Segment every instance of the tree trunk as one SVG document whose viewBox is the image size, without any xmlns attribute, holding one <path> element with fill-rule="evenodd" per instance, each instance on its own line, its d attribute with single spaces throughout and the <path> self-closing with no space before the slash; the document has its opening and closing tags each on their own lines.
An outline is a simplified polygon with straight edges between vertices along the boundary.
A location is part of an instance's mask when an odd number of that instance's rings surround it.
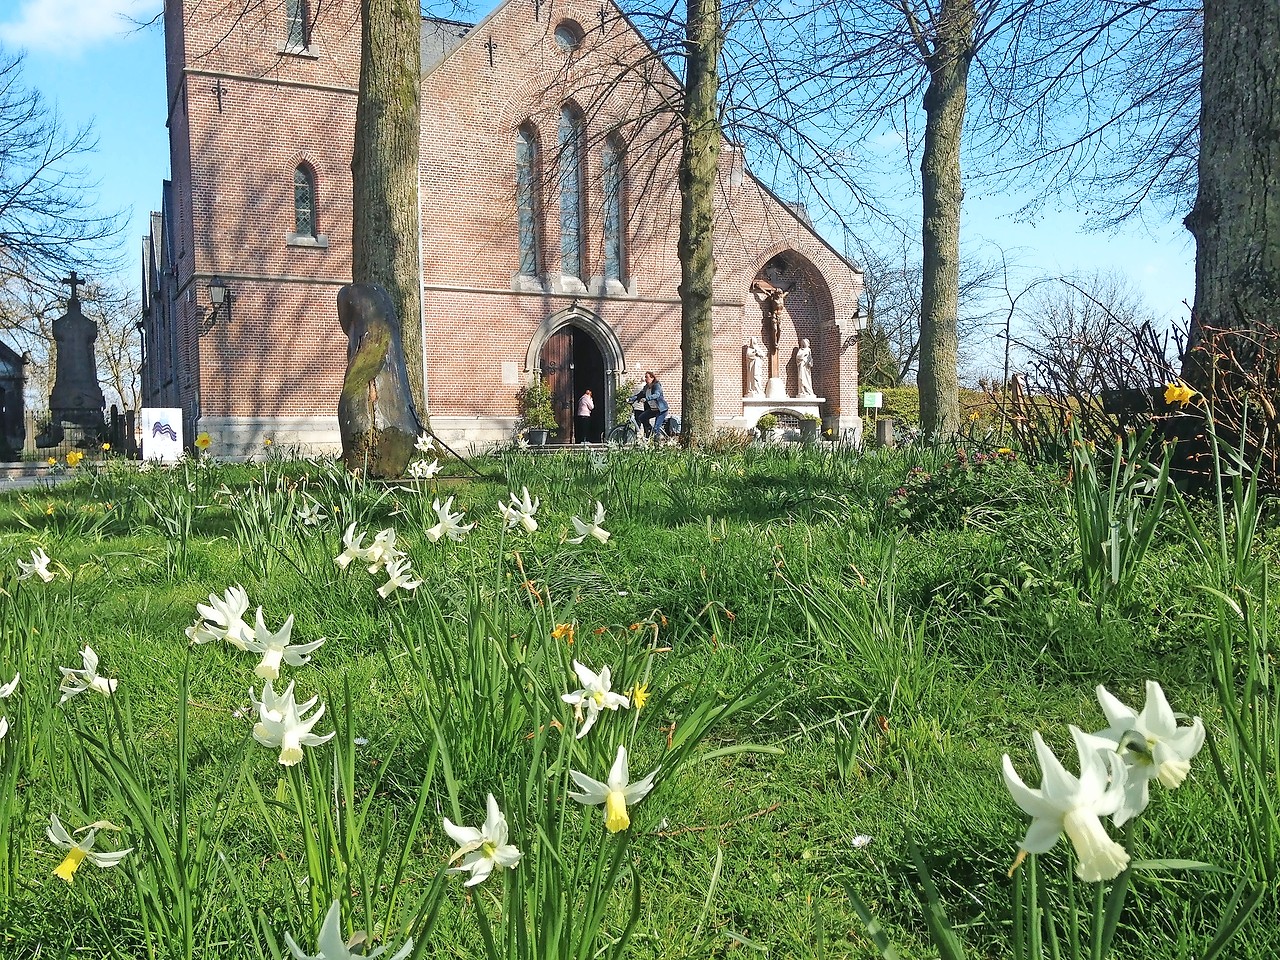
<svg viewBox="0 0 1280 960">
<path fill-rule="evenodd" d="M 959 428 L 958 361 L 959 233 L 963 194 L 960 153 L 967 94 L 967 76 L 974 53 L 974 0 L 944 0 L 926 63 L 930 78 L 923 102 L 927 122 L 921 163 L 923 204 L 923 252 L 922 307 L 918 377 L 922 429 L 928 436 L 947 437 Z"/>
<path fill-rule="evenodd" d="M 1185 223 L 1196 239 L 1196 288 L 1192 327 L 1280 332 L 1280 9 L 1275 0 L 1206 0 L 1204 7 L 1204 40 L 1197 198 Z M 1183 374 L 1199 386 L 1206 387 L 1209 363 L 1190 359 Z"/>
<path fill-rule="evenodd" d="M 420 9 L 417 0 L 361 0 L 361 65 L 352 166 L 353 180 L 353 282 L 381 284 L 390 295 L 402 333 L 402 340 L 412 395 L 418 410 L 426 414 L 420 274 L 420 231 L 418 194 L 419 160 Z"/>
<path fill-rule="evenodd" d="M 708 438 L 713 431 L 714 401 L 713 359 L 714 195 L 720 144 L 720 132 L 717 109 L 718 61 L 722 39 L 720 0 L 687 0 L 686 49 L 683 114 L 683 140 L 679 174 L 681 201 L 679 256 L 681 261 L 682 359 L 682 426 L 687 439 L 694 442 Z"/>
</svg>

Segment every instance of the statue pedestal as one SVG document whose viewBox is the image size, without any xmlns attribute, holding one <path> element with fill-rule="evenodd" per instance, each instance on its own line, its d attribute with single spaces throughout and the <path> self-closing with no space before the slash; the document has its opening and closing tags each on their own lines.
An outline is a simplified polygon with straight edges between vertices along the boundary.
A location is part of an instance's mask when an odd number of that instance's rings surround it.
<svg viewBox="0 0 1280 960">
<path fill-rule="evenodd" d="M 787 400 L 786 388 L 784 379 L 780 377 L 770 377 L 766 383 L 765 394 L 765 398 L 772 400 Z"/>
<path fill-rule="evenodd" d="M 821 407 L 826 398 L 816 396 L 799 398 L 790 398 L 783 395 L 779 397 L 743 397 L 743 428 L 748 429 L 754 428 L 760 417 L 769 412 L 789 414 L 801 419 L 807 415 L 818 417 L 821 413 Z"/>
</svg>

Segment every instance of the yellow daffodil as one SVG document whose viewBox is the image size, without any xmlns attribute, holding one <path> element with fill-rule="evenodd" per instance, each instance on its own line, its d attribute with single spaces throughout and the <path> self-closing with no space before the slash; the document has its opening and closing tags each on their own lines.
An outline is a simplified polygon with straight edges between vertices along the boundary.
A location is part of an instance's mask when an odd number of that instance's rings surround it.
<svg viewBox="0 0 1280 960">
<path fill-rule="evenodd" d="M 615 761 L 605 782 L 601 783 L 575 770 L 570 769 L 570 776 L 578 787 L 578 791 L 569 793 L 570 798 L 588 806 L 605 804 L 605 828 L 614 834 L 630 827 L 628 804 L 635 805 L 651 791 L 658 769 L 653 771 L 640 781 L 631 785 L 629 781 L 629 769 L 626 747 L 620 744 Z"/>
<path fill-rule="evenodd" d="M 47 460 L 47 464 L 50 466 L 55 466 L 58 462 L 56 457 L 49 457 Z"/>
<path fill-rule="evenodd" d="M 103 442 L 101 445 L 101 451 L 108 452 L 111 448 L 111 444 L 108 442 Z"/>
<path fill-rule="evenodd" d="M 98 829 L 120 829 L 104 820 L 76 831 L 78 833 L 87 831 L 86 835 L 77 842 L 65 828 L 56 815 L 51 813 L 50 825 L 47 829 L 47 834 L 51 842 L 68 851 L 65 857 L 53 873 L 69 884 L 73 882 L 73 877 L 80 864 L 86 860 L 100 868 L 112 867 L 119 864 L 132 848 L 112 852 L 96 853 L 92 850 Z"/>
<path fill-rule="evenodd" d="M 1185 407 L 1196 395 L 1196 391 L 1182 381 L 1167 383 L 1164 397 L 1165 403 L 1170 406 L 1176 403 L 1181 407 Z"/>
<path fill-rule="evenodd" d="M 199 433 L 194 442 L 194 446 L 201 451 L 207 450 L 211 445 L 212 441 L 210 435 L 206 432 Z"/>
<path fill-rule="evenodd" d="M 69 451 L 66 457 L 66 461 L 68 466 L 73 468 L 78 466 L 82 460 L 84 455 L 82 451 Z"/>
<path fill-rule="evenodd" d="M 641 710 L 645 705 L 650 697 L 650 693 L 648 684 L 637 684 L 630 692 L 629 696 L 632 704 L 637 711 Z"/>
<path fill-rule="evenodd" d="M 558 624 L 551 632 L 551 638 L 558 640 L 564 639 L 568 645 L 574 644 L 574 637 L 575 629 L 572 623 L 566 623 L 564 624 Z"/>
</svg>

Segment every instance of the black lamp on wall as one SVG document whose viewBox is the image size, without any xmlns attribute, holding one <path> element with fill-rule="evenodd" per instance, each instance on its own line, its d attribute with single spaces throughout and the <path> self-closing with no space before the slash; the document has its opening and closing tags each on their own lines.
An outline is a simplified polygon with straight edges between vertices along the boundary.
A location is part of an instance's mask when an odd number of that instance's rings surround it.
<svg viewBox="0 0 1280 960">
<path fill-rule="evenodd" d="M 208 288 L 212 311 L 207 325 L 212 326 L 221 314 L 224 321 L 230 320 L 230 316 L 232 295 L 229 287 L 221 277 L 214 276 L 209 279 Z"/>
</svg>

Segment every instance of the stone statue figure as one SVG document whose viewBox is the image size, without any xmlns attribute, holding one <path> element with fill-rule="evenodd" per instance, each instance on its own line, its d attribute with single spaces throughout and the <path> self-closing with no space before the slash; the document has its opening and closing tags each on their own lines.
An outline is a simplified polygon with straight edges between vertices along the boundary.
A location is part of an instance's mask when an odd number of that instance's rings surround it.
<svg viewBox="0 0 1280 960">
<path fill-rule="evenodd" d="M 813 355 L 808 338 L 802 338 L 795 355 L 795 360 L 797 375 L 797 397 L 810 397 L 815 396 L 812 379 L 813 365 Z"/>
<path fill-rule="evenodd" d="M 752 336 L 746 345 L 747 371 L 747 387 L 746 396 L 758 397 L 764 395 L 765 375 L 765 366 L 768 359 L 768 351 L 758 336 Z"/>
<path fill-rule="evenodd" d="M 422 427 L 412 399 L 398 324 L 391 298 L 383 288 L 374 284 L 353 283 L 343 286 L 336 297 L 340 324 L 349 338 L 347 370 L 337 406 L 344 464 L 348 470 L 366 470 L 370 477 L 401 478 L 411 458 Z"/>
</svg>

